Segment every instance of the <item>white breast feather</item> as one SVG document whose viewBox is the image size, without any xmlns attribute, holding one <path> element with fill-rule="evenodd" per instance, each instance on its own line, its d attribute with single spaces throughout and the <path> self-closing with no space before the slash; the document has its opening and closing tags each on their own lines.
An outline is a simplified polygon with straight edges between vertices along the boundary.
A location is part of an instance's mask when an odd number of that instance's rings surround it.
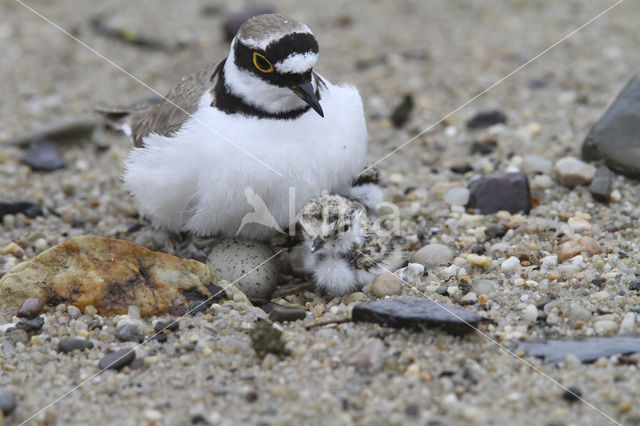
<svg viewBox="0 0 640 426">
<path fill-rule="evenodd" d="M 210 106 L 212 99 L 208 92 L 202 96 L 198 110 L 175 136 L 169 137 L 152 134 L 144 139 L 145 148 L 133 148 L 125 164 L 125 184 L 138 203 L 142 214 L 148 217 L 157 225 L 172 230 L 186 230 L 201 235 L 221 234 L 234 237 L 244 215 L 253 210 L 245 198 L 245 188 L 250 187 L 262 198 L 279 225 L 283 228 L 289 227 L 289 187 L 295 187 L 295 211 L 299 211 L 309 200 L 320 195 L 327 188 L 330 192 L 345 193 L 350 186 L 352 178 L 363 169 L 366 159 L 367 137 L 363 108 L 357 89 L 350 86 L 338 86 L 327 83 L 327 89 L 322 92 L 321 104 L 325 113 L 324 119 L 312 110 L 293 120 L 272 120 L 225 114 Z M 275 231 L 262 226 L 248 224 L 242 230 L 240 237 L 260 239 L 271 237 Z M 206 127 L 204 122 L 282 174 L 279 176 Z"/>
</svg>

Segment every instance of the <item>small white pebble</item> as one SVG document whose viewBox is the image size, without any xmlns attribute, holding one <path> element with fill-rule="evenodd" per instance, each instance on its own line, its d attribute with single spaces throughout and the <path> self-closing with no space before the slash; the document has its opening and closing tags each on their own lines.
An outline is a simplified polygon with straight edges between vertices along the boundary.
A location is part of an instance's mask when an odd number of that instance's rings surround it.
<svg viewBox="0 0 640 426">
<path fill-rule="evenodd" d="M 502 262 L 501 267 L 501 271 L 504 272 L 508 272 L 516 270 L 520 264 L 520 260 L 516 257 L 512 256 Z"/>
<path fill-rule="evenodd" d="M 619 202 L 620 201 L 622 197 L 620 192 L 617 189 L 613 191 L 612 192 L 610 196 L 612 201 L 617 202 Z"/>
<path fill-rule="evenodd" d="M 538 311 L 535 305 L 531 304 L 528 304 L 524 311 L 524 319 L 528 322 L 533 322 L 537 319 L 538 315 Z"/>
</svg>

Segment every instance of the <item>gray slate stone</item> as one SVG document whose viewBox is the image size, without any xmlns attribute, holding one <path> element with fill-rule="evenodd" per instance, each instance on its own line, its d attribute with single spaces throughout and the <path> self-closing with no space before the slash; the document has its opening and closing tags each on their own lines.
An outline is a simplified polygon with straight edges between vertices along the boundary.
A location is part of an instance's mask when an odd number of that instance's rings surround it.
<svg viewBox="0 0 640 426">
<path fill-rule="evenodd" d="M 362 303 L 355 305 L 352 312 L 352 320 L 356 322 L 372 322 L 387 326 L 399 328 L 406 328 L 423 329 L 435 327 L 441 327 L 446 331 L 452 334 L 459 335 L 466 334 L 472 331 L 477 324 L 485 318 L 461 307 L 441 304 L 425 299 L 391 299 L 381 301 Z"/>
<path fill-rule="evenodd" d="M 531 200 L 529 184 L 527 177 L 524 173 L 517 172 L 515 173 L 496 173 L 474 180 L 469 183 L 470 196 L 467 207 L 479 210 L 481 214 L 491 214 L 501 210 L 505 210 L 511 213 L 516 213 L 521 212 L 528 214 L 531 208 Z"/>
<path fill-rule="evenodd" d="M 15 410 L 17 403 L 15 397 L 12 392 L 8 391 L 9 390 L 0 389 L 0 410 L 5 416 L 11 414 Z"/>
<path fill-rule="evenodd" d="M 276 322 L 293 321 L 300 319 L 305 319 L 306 313 L 305 309 L 294 307 L 275 305 L 269 314 L 269 320 Z"/>
<path fill-rule="evenodd" d="M 606 203 L 610 201 L 611 197 L 612 185 L 612 174 L 610 170 L 606 167 L 598 168 L 594 177 L 589 187 L 589 190 L 595 200 Z"/>
<path fill-rule="evenodd" d="M 613 336 L 615 337 L 591 338 L 584 340 L 550 340 L 543 342 L 523 343 L 522 347 L 528 355 L 544 359 L 544 363 L 551 363 L 556 364 L 562 361 L 567 355 L 571 354 L 575 356 L 583 363 L 590 363 L 594 362 L 601 357 L 609 357 L 615 355 L 626 355 L 640 352 L 640 338 L 636 337 L 627 337 Z"/>
<path fill-rule="evenodd" d="M 109 353 L 99 360 L 99 369 L 112 369 L 119 370 L 131 364 L 135 359 L 136 355 L 134 349 L 122 349 L 117 351 Z"/>
<path fill-rule="evenodd" d="M 75 350 L 79 350 L 82 351 L 86 349 L 90 349 L 94 346 L 92 342 L 88 340 L 81 338 L 65 338 L 60 340 L 57 349 L 58 352 L 66 353 L 71 352 Z"/>
<path fill-rule="evenodd" d="M 127 342 L 130 341 L 140 343 L 143 341 L 144 337 L 140 331 L 135 325 L 131 324 L 126 324 L 120 328 L 117 332 L 117 339 L 123 342 Z"/>
<path fill-rule="evenodd" d="M 582 158 L 588 161 L 603 159 L 612 170 L 631 177 L 640 178 L 640 74 L 636 74 L 628 83 L 601 118 L 590 130 L 582 146 Z"/>
</svg>

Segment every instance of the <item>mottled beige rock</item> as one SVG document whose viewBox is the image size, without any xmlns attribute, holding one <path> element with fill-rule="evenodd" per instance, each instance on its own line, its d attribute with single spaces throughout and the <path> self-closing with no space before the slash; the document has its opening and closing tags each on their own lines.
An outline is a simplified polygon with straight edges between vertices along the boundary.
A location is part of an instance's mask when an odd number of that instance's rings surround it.
<svg viewBox="0 0 640 426">
<path fill-rule="evenodd" d="M 592 238 L 588 236 L 582 236 L 578 241 L 582 246 L 584 251 L 591 255 L 599 254 L 602 250 L 598 242 Z"/>
<path fill-rule="evenodd" d="M 556 250 L 556 254 L 558 257 L 558 262 L 560 263 L 567 259 L 573 258 L 581 253 L 582 249 L 582 245 L 576 241 L 570 240 L 560 244 Z"/>
<path fill-rule="evenodd" d="M 390 295 L 396 295 L 402 293 L 402 282 L 398 277 L 391 273 L 384 273 L 376 276 L 373 281 L 371 285 L 371 292 L 377 297 L 382 297 Z"/>
<path fill-rule="evenodd" d="M 560 263 L 567 259 L 570 259 L 578 255 L 583 252 L 585 252 L 590 255 L 594 255 L 601 252 L 601 248 L 598 242 L 592 238 L 587 236 L 583 236 L 577 241 L 570 240 L 560 244 L 556 250 L 556 253 L 558 257 L 558 262 Z"/>
<path fill-rule="evenodd" d="M 206 299 L 211 295 L 210 290 L 216 279 L 209 267 L 197 261 L 182 259 L 167 254 L 151 251 L 141 246 L 121 240 L 87 236 L 82 236 L 60 244 L 49 249 L 30 260 L 17 265 L 0 279 L 0 302 L 3 306 L 18 307 L 29 297 L 39 298 L 49 305 L 65 303 L 74 305 L 81 309 L 91 305 L 103 316 L 127 313 L 128 306 L 133 305 L 138 307 L 142 316 L 158 315 L 164 313 L 180 314 L 185 311 L 190 300 Z"/>
</svg>

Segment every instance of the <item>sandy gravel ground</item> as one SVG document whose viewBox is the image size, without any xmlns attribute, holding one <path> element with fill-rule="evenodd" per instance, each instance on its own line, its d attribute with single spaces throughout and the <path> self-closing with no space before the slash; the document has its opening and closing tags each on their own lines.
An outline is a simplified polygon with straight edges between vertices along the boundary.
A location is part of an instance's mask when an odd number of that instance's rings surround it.
<svg viewBox="0 0 640 426">
<path fill-rule="evenodd" d="M 578 155 L 585 133 L 640 65 L 639 3 L 628 0 L 379 164 L 387 199 L 397 201 L 403 213 L 402 228 L 412 249 L 429 242 L 448 245 L 456 258 L 415 283 L 420 295 L 407 286 L 402 294 L 456 304 L 456 298 L 437 291 L 450 276 L 469 276 L 476 291 L 489 299 L 466 307 L 496 321 L 482 329 L 489 338 L 515 350 L 520 342 L 556 337 L 638 333 L 633 309 L 640 305 L 638 293 L 627 288 L 639 272 L 639 183 L 617 175 L 613 183 L 617 200 L 606 206 L 595 202 L 585 187 L 570 189 L 543 178 L 533 194 L 541 203 L 528 215 L 471 215 L 442 201 L 445 193 L 454 186 L 464 186 L 477 173 L 523 169 L 525 155 L 538 154 L 553 162 L 566 155 Z M 636 363 L 604 358 L 587 366 L 570 359 L 556 367 L 529 358 L 543 376 L 481 335 L 454 338 L 439 331 L 397 331 L 373 325 L 347 324 L 304 330 L 305 323 L 347 316 L 352 305 L 307 293 L 281 301 L 308 308 L 307 320 L 283 325 L 291 357 L 258 359 L 251 348 L 247 332 L 262 311 L 215 306 L 209 313 L 186 317 L 164 345 L 154 342 L 137 349 L 138 368 L 99 375 L 36 417 L 33 424 L 385 424 L 465 424 L 597 425 L 613 423 L 640 424 L 640 377 Z M 378 1 L 272 2 L 276 9 L 309 24 L 319 40 L 321 55 L 317 70 L 331 81 L 355 83 L 363 96 L 370 133 L 370 161 L 375 161 L 433 124 L 613 4 L 609 1 L 508 1 Z M 91 234 L 143 241 L 157 250 L 159 243 L 125 231 L 137 221 L 135 208 L 119 180 L 130 143 L 122 136 L 100 131 L 95 139 L 110 148 L 100 152 L 92 142 L 63 146 L 68 167 L 49 174 L 35 173 L 20 162 L 25 151 L 7 142 L 30 128 L 89 111 L 96 104 L 130 104 L 151 97 L 153 93 L 12 0 L 0 2 L 0 197 L 30 199 L 56 209 L 62 215 L 29 220 L 18 214 L 0 223 L 0 248 L 15 240 L 30 258 L 46 248 L 77 235 Z M 36 10 L 163 94 L 183 75 L 227 54 L 220 30 L 224 16 L 241 5 L 199 0 L 175 2 L 135 1 L 88 2 L 63 0 L 28 2 Z M 108 348 L 125 347 L 114 338 L 117 319 L 105 319 L 103 328 L 87 329 L 92 317 L 60 309 L 47 314 L 43 336 L 25 344 L 0 338 L 0 388 L 11 390 L 19 401 L 15 413 L 3 420 L 8 424 L 20 423 L 97 372 L 97 363 Z M 96 16 L 169 44 L 184 43 L 183 49 L 148 51 L 96 34 L 89 21 Z M 553 254 L 563 236 L 592 236 L 603 252 L 560 265 L 534 269 L 542 257 Z M 348 364 L 351 355 L 372 339 L 382 339 L 386 361 L 380 372 L 364 375 Z M 513 228 L 501 239 L 484 244 L 491 266 L 473 266 L 466 259 L 486 228 L 497 223 Z M 499 109 L 509 118 L 506 126 L 471 132 L 464 123 L 479 110 Z M 392 128 L 388 116 L 406 92 L 413 95 L 416 107 L 403 129 Z M 86 335 L 96 344 L 91 351 L 60 354 L 54 351 L 59 338 Z M 499 144 L 491 155 L 470 154 L 472 140 L 495 139 Z M 569 402 L 552 379 L 565 386 L 578 386 L 586 402 Z M 514 254 L 527 253 L 533 264 L 504 268 L 501 263 Z M 451 165 L 470 164 L 474 171 L 461 175 L 450 172 Z M 567 223 L 579 212 L 589 225 L 576 229 Z M 12 321 L 13 311 L 0 311 L 0 325 Z M 139 326 L 150 335 L 153 320 L 144 320 Z M 0 267 L 15 261 L 4 255 Z M 533 319 L 529 305 L 540 306 Z M 599 287 L 591 283 L 596 278 L 606 279 Z"/>
</svg>

